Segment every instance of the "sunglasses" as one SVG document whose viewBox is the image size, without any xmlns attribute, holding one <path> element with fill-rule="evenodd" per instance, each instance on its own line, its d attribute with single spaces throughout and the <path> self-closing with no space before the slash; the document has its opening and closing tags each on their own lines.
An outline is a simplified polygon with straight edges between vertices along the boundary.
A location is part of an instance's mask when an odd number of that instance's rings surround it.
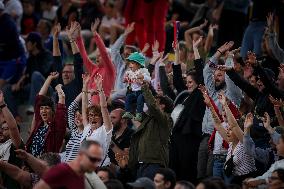
<svg viewBox="0 0 284 189">
<path fill-rule="evenodd" d="M 102 161 L 102 159 L 100 158 L 95 157 L 91 157 L 89 154 L 85 153 L 85 154 L 92 163 L 98 163 Z"/>
</svg>

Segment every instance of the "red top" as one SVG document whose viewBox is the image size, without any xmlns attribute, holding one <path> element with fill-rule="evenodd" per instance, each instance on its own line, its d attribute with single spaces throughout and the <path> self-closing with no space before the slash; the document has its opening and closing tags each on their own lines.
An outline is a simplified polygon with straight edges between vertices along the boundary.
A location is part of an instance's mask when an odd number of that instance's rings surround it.
<svg viewBox="0 0 284 189">
<path fill-rule="evenodd" d="M 89 58 L 86 51 L 82 37 L 78 37 L 76 41 L 82 57 L 84 65 L 86 66 L 87 70 L 91 75 L 92 78 L 98 74 L 102 75 L 103 81 L 102 85 L 105 93 L 106 97 L 109 97 L 114 86 L 116 75 L 115 68 L 111 61 L 110 57 L 107 52 L 106 48 L 103 41 L 100 37 L 99 34 L 95 33 L 94 36 L 95 42 L 100 52 L 101 58 L 102 56 L 103 61 L 102 65 L 97 65 L 92 62 Z M 99 102 L 99 96 L 95 94 L 92 98 L 92 103 L 94 104 L 98 104 Z M 91 82 L 90 86 L 92 89 L 96 89 L 96 84 Z"/>
<path fill-rule="evenodd" d="M 58 153 L 62 145 L 67 125 L 67 110 L 65 104 L 62 104 L 58 103 L 56 109 L 55 113 L 52 119 L 48 123 L 48 129 L 47 133 L 45 137 L 44 152 L 56 152 Z M 33 137 L 38 130 L 40 126 L 42 126 L 44 123 L 40 115 L 40 107 L 39 103 L 41 100 L 43 96 L 42 95 L 38 95 L 36 96 L 35 105 L 35 127 L 30 136 L 26 144 L 26 147 L 28 151 L 32 142 Z"/>
<path fill-rule="evenodd" d="M 50 169 L 43 175 L 42 180 L 43 180 L 53 189 L 59 189 L 63 188 L 70 189 L 84 189 L 84 175 L 80 176 L 73 171 L 71 167 L 67 164 L 66 163 L 62 163 L 55 166 Z"/>
</svg>

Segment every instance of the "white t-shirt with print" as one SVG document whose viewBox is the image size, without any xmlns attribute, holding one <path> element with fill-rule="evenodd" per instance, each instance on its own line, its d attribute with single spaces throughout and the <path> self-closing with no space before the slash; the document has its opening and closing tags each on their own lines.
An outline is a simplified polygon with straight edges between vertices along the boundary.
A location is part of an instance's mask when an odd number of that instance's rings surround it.
<svg viewBox="0 0 284 189">
<path fill-rule="evenodd" d="M 98 142 L 99 142 L 103 149 L 103 159 L 104 161 L 103 166 L 107 166 L 110 165 L 110 160 L 108 156 L 108 152 L 110 143 L 111 142 L 112 134 L 112 128 L 111 130 L 107 132 L 105 126 L 103 125 L 92 132 L 91 131 L 91 127 L 89 123 L 87 126 L 86 125 L 83 132 L 83 141 L 86 137 L 86 140 L 92 140 Z M 84 134 L 84 133 L 88 133 L 87 138 Z"/>
<path fill-rule="evenodd" d="M 4 161 L 8 161 L 10 156 L 10 149 L 12 144 L 12 140 L 10 139 L 0 145 L 0 160 Z"/>
</svg>

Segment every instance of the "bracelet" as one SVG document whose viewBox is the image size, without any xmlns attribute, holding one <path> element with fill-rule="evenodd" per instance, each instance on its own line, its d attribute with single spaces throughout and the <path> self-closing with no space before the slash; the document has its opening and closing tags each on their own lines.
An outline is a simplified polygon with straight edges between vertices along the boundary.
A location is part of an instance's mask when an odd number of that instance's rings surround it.
<svg viewBox="0 0 284 189">
<path fill-rule="evenodd" d="M 86 91 L 82 91 L 83 94 L 87 94 L 91 92 Z"/>
<path fill-rule="evenodd" d="M 222 55 L 223 54 L 218 48 L 217 51 L 218 52 Z"/>
<path fill-rule="evenodd" d="M 75 42 L 75 40 L 71 40 L 68 42 L 73 43 Z"/>
<path fill-rule="evenodd" d="M 8 106 L 6 105 L 8 104 L 3 103 L 5 104 L 0 105 L 0 109 L 2 109 Z"/>
</svg>

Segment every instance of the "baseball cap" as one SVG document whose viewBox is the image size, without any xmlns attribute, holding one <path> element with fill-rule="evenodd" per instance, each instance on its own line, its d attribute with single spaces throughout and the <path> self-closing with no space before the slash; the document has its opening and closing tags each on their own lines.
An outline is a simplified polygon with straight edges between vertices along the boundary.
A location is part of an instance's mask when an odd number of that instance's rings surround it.
<svg viewBox="0 0 284 189">
<path fill-rule="evenodd" d="M 146 177 L 140 177 L 142 178 L 138 178 L 135 182 L 129 183 L 128 184 L 129 186 L 142 188 L 147 189 L 155 189 L 155 187 L 154 182 L 150 179 Z"/>
</svg>

